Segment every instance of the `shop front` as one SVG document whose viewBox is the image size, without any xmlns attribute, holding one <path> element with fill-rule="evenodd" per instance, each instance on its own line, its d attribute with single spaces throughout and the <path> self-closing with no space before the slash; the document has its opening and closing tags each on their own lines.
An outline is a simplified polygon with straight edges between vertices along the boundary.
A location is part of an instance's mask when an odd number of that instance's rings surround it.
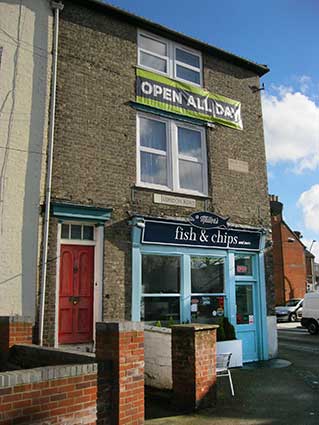
<svg viewBox="0 0 319 425">
<path fill-rule="evenodd" d="M 263 249 L 264 241 L 264 233 L 261 229 L 230 226 L 225 219 L 209 212 L 193 213 L 187 221 L 140 217 L 133 217 L 132 222 L 133 253 L 132 282 L 132 320 L 143 321 L 154 324 L 159 322 L 162 326 L 175 323 L 213 323 L 220 317 L 227 317 L 235 327 L 237 338 L 242 340 L 244 362 L 268 359 L 268 352 Z"/>
</svg>

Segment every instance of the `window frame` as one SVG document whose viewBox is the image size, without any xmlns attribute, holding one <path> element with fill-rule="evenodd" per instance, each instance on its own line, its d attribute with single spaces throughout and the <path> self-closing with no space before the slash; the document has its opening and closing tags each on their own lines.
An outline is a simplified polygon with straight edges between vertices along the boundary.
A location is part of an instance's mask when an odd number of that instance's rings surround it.
<svg viewBox="0 0 319 425">
<path fill-rule="evenodd" d="M 203 87 L 203 66 L 202 53 L 198 51 L 173 41 L 166 39 L 143 30 L 138 30 L 137 43 L 138 52 L 137 59 L 138 66 L 145 69 L 155 72 L 181 82 L 190 84 L 199 87 Z M 150 67 L 141 63 L 141 51 L 159 58 L 167 60 L 167 73 Z M 163 56 L 161 55 L 145 49 L 140 46 L 141 42 L 140 41 L 143 36 L 159 42 L 165 44 L 167 48 L 167 56 Z M 188 69 L 199 72 L 200 82 L 198 83 L 188 80 L 182 78 L 177 76 L 176 67 L 177 63 L 178 64 Z M 186 52 L 198 57 L 199 59 L 199 68 L 193 67 L 193 66 L 177 60 L 176 57 L 176 48 Z"/>
<path fill-rule="evenodd" d="M 175 193 L 206 197 L 208 196 L 208 184 L 207 161 L 206 131 L 204 127 L 194 125 L 171 119 L 165 118 L 150 114 L 139 112 L 137 114 L 136 137 L 137 144 L 136 155 L 136 162 L 137 166 L 136 173 L 136 178 L 137 186 L 158 190 Z M 166 126 L 166 139 L 167 177 L 167 185 L 163 185 L 145 182 L 141 180 L 141 152 L 146 152 L 160 155 L 160 150 L 143 146 L 140 143 L 140 118 L 163 122 Z M 180 159 L 196 163 L 200 163 L 202 167 L 202 175 L 203 191 L 181 188 L 179 173 L 179 161 Z M 201 138 L 201 160 L 198 160 L 194 157 L 188 156 L 183 154 L 179 154 L 178 149 L 178 127 L 200 132 Z"/>
</svg>

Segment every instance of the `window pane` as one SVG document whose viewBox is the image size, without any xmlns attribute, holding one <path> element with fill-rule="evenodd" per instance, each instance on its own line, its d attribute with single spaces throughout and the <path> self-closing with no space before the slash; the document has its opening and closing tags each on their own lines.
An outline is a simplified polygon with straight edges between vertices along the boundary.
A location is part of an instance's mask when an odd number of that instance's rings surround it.
<svg viewBox="0 0 319 425">
<path fill-rule="evenodd" d="M 151 54 L 140 51 L 140 60 L 141 64 L 156 70 L 167 73 L 167 60 L 165 59 L 160 58 Z"/>
<path fill-rule="evenodd" d="M 166 152 L 166 124 L 163 122 L 153 120 L 140 117 L 140 142 L 141 146 L 143 146 L 161 150 Z"/>
<path fill-rule="evenodd" d="M 236 285 L 236 294 L 237 316 L 237 324 L 249 324 L 253 323 L 254 319 L 253 312 L 253 306 L 252 285 Z"/>
<path fill-rule="evenodd" d="M 235 267 L 236 275 L 240 275 L 251 276 L 252 274 L 252 257 L 250 256 L 240 255 L 236 255 L 235 258 Z"/>
<path fill-rule="evenodd" d="M 69 239 L 69 224 L 62 224 L 61 233 L 61 238 L 65 239 Z"/>
<path fill-rule="evenodd" d="M 86 240 L 94 240 L 94 227 L 92 226 L 83 226 L 83 239 Z"/>
<path fill-rule="evenodd" d="M 141 181 L 149 183 L 158 184 L 167 186 L 167 170 L 166 157 L 154 154 L 143 152 L 141 152 Z"/>
<path fill-rule="evenodd" d="M 83 226 L 79 225 L 73 225 L 72 223 L 71 228 L 71 239 L 81 239 L 81 227 Z"/>
<path fill-rule="evenodd" d="M 143 255 L 142 260 L 142 293 L 179 293 L 180 289 L 180 261 L 179 257 L 162 256 L 154 255 Z"/>
<path fill-rule="evenodd" d="M 186 189 L 195 190 L 199 192 L 203 192 L 203 185 L 202 166 L 201 164 L 183 160 L 179 160 L 179 166 L 180 188 Z"/>
<path fill-rule="evenodd" d="M 200 84 L 200 72 L 198 71 L 194 71 L 188 68 L 186 68 L 180 65 L 176 65 L 176 76 L 185 80 L 188 81 L 198 84 Z"/>
<path fill-rule="evenodd" d="M 224 317 L 224 297 L 222 296 L 217 297 L 211 296 L 192 296 L 191 301 L 191 318 L 192 322 L 201 323 L 211 323 L 215 322 L 215 317 Z"/>
<path fill-rule="evenodd" d="M 186 155 L 200 159 L 202 158 L 201 141 L 201 133 L 198 131 L 185 128 L 181 127 L 178 127 L 178 148 L 180 154 Z"/>
<path fill-rule="evenodd" d="M 142 298 L 141 307 L 141 321 L 153 321 L 155 322 L 159 320 L 162 321 L 162 325 L 166 324 L 173 321 L 179 324 L 180 320 L 179 297 L 149 297 L 145 298 Z"/>
<path fill-rule="evenodd" d="M 224 293 L 224 258 L 204 257 L 191 257 L 191 285 L 192 293 Z"/>
<path fill-rule="evenodd" d="M 140 47 L 151 52 L 164 56 L 168 55 L 167 54 L 167 48 L 166 44 L 148 37 L 141 35 L 140 38 Z"/>
<path fill-rule="evenodd" d="M 178 48 L 176 48 L 176 60 L 177 60 L 186 64 L 190 65 L 194 67 L 200 68 L 200 60 L 199 56 L 195 55 L 185 51 Z"/>
</svg>

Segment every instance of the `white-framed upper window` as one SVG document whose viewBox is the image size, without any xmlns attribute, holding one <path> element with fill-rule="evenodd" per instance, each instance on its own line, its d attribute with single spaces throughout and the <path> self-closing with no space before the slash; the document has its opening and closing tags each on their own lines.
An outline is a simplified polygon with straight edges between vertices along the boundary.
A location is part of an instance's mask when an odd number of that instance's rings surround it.
<svg viewBox="0 0 319 425">
<path fill-rule="evenodd" d="M 201 53 L 192 49 L 143 31 L 139 31 L 138 36 L 138 65 L 142 67 L 168 76 L 168 77 L 190 83 L 198 86 L 202 86 L 202 58 Z"/>
<path fill-rule="evenodd" d="M 206 151 L 205 128 L 188 124 L 173 120 L 147 114 L 139 113 L 137 116 L 137 184 L 141 186 L 175 192 L 186 193 L 207 196 L 207 166 Z"/>
</svg>

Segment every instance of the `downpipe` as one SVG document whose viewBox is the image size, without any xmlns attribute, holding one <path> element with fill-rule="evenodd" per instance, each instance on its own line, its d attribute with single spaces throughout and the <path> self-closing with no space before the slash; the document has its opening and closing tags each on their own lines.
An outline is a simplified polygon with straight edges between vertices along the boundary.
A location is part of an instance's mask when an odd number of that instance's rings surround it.
<svg viewBox="0 0 319 425">
<path fill-rule="evenodd" d="M 48 252 L 49 222 L 50 218 L 50 207 L 51 199 L 52 177 L 53 156 L 54 140 L 55 115 L 56 105 L 56 95 L 57 73 L 58 51 L 59 21 L 59 15 L 61 10 L 62 12 L 64 5 L 60 2 L 51 1 L 51 6 L 54 13 L 53 51 L 52 66 L 51 95 L 50 104 L 49 127 L 48 154 L 46 186 L 45 214 L 44 218 L 43 235 L 42 260 L 40 291 L 39 314 L 39 345 L 43 346 L 44 311 L 45 303 L 46 287 Z"/>
</svg>

